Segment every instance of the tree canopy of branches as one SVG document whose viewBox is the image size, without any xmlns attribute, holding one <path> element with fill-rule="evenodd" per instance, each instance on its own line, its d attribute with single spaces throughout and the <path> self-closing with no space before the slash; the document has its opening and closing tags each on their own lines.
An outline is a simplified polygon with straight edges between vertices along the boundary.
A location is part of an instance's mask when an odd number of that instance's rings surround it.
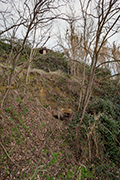
<svg viewBox="0 0 120 180">
<path fill-rule="evenodd" d="M 12 37 L 12 46 L 15 47 L 14 39 L 17 33 L 23 36 L 23 40 L 20 47 L 18 48 L 17 53 L 12 57 L 10 53 L 10 58 L 12 58 L 12 69 L 8 81 L 8 89 L 3 99 L 3 103 L 7 95 L 13 79 L 14 71 L 20 55 L 24 48 L 25 44 L 30 37 L 32 40 L 31 52 L 30 54 L 28 71 L 26 81 L 27 84 L 29 81 L 29 73 L 32 59 L 34 55 L 33 50 L 37 43 L 36 41 L 36 37 L 39 38 L 37 30 L 41 28 L 45 30 L 43 34 L 40 38 L 40 41 L 42 41 L 42 46 L 49 38 L 49 34 L 44 40 L 43 36 L 50 30 L 52 19 L 60 19 L 66 21 L 69 25 L 69 27 L 65 34 L 64 42 L 65 46 L 59 41 L 59 45 L 61 43 L 66 55 L 70 61 L 70 70 L 73 75 L 79 75 L 79 70 L 78 63 L 82 65 L 83 68 L 81 78 L 81 87 L 79 105 L 78 110 L 80 110 L 82 114 L 81 117 L 81 123 L 84 116 L 89 100 L 91 96 L 96 69 L 102 66 L 114 68 L 114 72 L 118 75 L 120 61 L 119 56 L 119 48 L 114 42 L 112 47 L 107 47 L 109 39 L 120 31 L 120 17 L 119 13 L 120 9 L 120 3 L 116 0 L 81 0 L 69 1 L 65 0 L 61 1 L 55 0 L 35 0 L 11 1 L 13 0 L 5 1 L 1 0 L 0 3 L 4 5 L 3 11 L 0 11 L 0 20 L 1 30 L 0 35 L 6 35 Z M 67 4 L 76 3 L 77 7 L 77 15 L 75 15 L 75 6 L 70 6 L 70 14 L 65 13 L 61 13 L 61 11 L 57 11 L 61 6 L 63 2 Z M 85 68 L 88 63 L 90 68 L 87 80 L 87 85 L 85 84 L 86 78 L 86 73 Z M 83 89 L 86 88 L 86 90 Z"/>
<path fill-rule="evenodd" d="M 120 15 L 119 13 L 120 9 L 120 5 L 118 1 L 116 0 L 107 0 L 109 1 L 99 0 L 94 2 L 91 0 L 85 2 L 87 3 L 84 3 L 80 0 L 80 4 L 82 12 L 83 22 L 83 27 L 84 47 L 89 54 L 91 58 L 90 72 L 88 80 L 88 82 L 85 95 L 84 98 L 83 104 L 83 108 L 81 120 L 82 120 L 85 111 L 92 93 L 93 82 L 95 74 L 96 66 L 98 62 L 100 55 L 101 50 L 106 41 L 108 41 L 108 39 L 117 33 L 120 29 L 120 23 L 119 25 Z M 94 3 L 94 6 L 92 10 L 92 12 L 91 13 L 90 8 Z M 90 27 L 91 24 L 92 29 L 88 27 Z M 92 52 L 91 50 L 92 48 Z"/>
<path fill-rule="evenodd" d="M 13 78 L 15 68 L 20 56 L 20 55 L 24 48 L 26 42 L 30 37 L 31 35 L 35 36 L 35 33 L 32 33 L 37 29 L 42 27 L 46 28 L 47 27 L 52 23 L 50 22 L 58 16 L 59 15 L 56 15 L 55 11 L 58 7 L 60 5 L 56 3 L 58 2 L 54 0 L 47 0 L 49 1 L 43 0 L 28 0 L 20 1 L 20 0 L 16 2 L 17 1 L 13 1 L 9 0 L 11 1 L 0 1 L 0 3 L 4 4 L 5 7 L 3 11 L 0 12 L 1 17 L 0 21 L 1 29 L 2 29 L 0 33 L 1 36 L 7 33 L 7 35 L 11 36 L 13 40 L 13 47 L 14 45 L 14 39 L 17 33 L 18 33 L 21 35 L 23 35 L 23 40 L 21 45 L 12 59 L 12 67 L 11 72 L 9 76 L 8 83 L 8 88 L 3 99 L 1 107 L 2 106 L 3 106 L 4 101 L 9 91 Z M 21 31 L 21 27 L 22 29 L 22 34 Z"/>
<path fill-rule="evenodd" d="M 114 67 L 114 71 L 118 76 L 118 70 L 120 62 L 119 52 L 118 47 L 117 48 L 113 42 L 113 47 L 110 47 L 109 43 L 109 39 L 120 32 L 120 13 L 119 15 L 120 7 L 120 3 L 116 0 L 84 0 L 86 1 L 79 0 L 75 0 L 76 4 L 79 5 L 79 17 L 75 15 L 75 10 L 70 7 L 71 13 L 67 21 L 70 27 L 66 31 L 64 41 L 63 43 L 60 37 L 62 47 L 64 50 L 66 55 L 71 62 L 72 74 L 74 75 L 79 74 L 76 72 L 79 64 L 84 62 L 83 70 L 80 79 L 82 79 L 81 84 L 80 98 L 79 109 L 82 113 L 81 118 L 81 123 L 84 116 L 89 100 L 91 96 L 93 85 L 96 69 L 102 66 L 112 67 L 112 73 Z M 85 68 L 86 64 L 90 64 L 90 70 L 87 81 L 86 91 L 84 93 L 85 81 Z M 77 64 L 76 66 L 76 62 L 78 62 Z"/>
</svg>

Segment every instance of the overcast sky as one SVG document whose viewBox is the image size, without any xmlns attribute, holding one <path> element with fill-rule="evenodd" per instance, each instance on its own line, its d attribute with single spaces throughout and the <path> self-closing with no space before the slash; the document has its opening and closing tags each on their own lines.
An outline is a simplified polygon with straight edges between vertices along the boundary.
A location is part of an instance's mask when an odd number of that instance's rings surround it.
<svg viewBox="0 0 120 180">
<path fill-rule="evenodd" d="M 52 46 L 57 44 L 56 40 L 56 36 L 58 36 L 60 32 L 65 33 L 66 30 L 69 26 L 67 22 L 62 20 L 56 20 L 53 25 L 52 35 L 53 35 L 51 39 L 48 41 L 47 45 L 51 47 L 52 47 Z M 71 12 L 74 11 L 74 15 L 77 17 L 81 16 L 81 12 L 79 0 L 70 0 L 72 1 L 68 1 L 70 2 L 65 5 L 67 6 L 62 7 L 61 11 L 70 16 L 71 16 Z M 118 33 L 117 33 L 112 37 L 110 38 L 108 42 L 112 44 L 115 40 L 116 44 L 119 44 L 120 46 L 120 32 Z M 89 7 L 92 9 L 94 7 L 92 3 L 92 7 Z M 119 23 L 120 26 L 120 18 L 118 23 Z M 120 3 L 120 0 L 117 1 Z"/>
<path fill-rule="evenodd" d="M 60 32 L 61 33 L 63 38 L 65 32 L 68 27 L 69 27 L 67 22 L 63 20 L 54 20 L 52 23 L 52 28 L 50 32 L 50 34 L 51 38 L 49 40 L 46 45 L 47 47 L 51 48 L 57 45 L 58 40 L 57 39 L 57 35 L 58 37 Z M 74 11 L 74 15 L 77 17 L 80 16 L 81 12 L 80 7 L 79 0 L 66 0 L 66 5 L 62 6 L 60 9 L 60 10 L 64 15 L 64 13 L 68 15 L 69 16 L 70 16 L 72 11 Z M 11 11 L 13 13 L 13 17 L 12 17 L 14 20 L 15 16 L 15 15 L 13 11 L 12 10 L 12 9 L 8 3 L 1 3 L 1 0 L 0 3 L 0 12 L 3 12 L 4 10 Z M 118 33 L 110 39 L 109 38 L 109 42 L 111 42 L 116 41 L 118 45 L 119 42 L 120 44 L 120 33 Z M 19 38 L 22 34 L 24 34 L 24 30 L 22 29 L 22 25 L 18 32 L 17 34 Z M 21 2 L 23 1 L 24 3 L 24 0 L 18 1 L 20 0 L 15 0 L 16 6 L 17 7 L 21 7 L 20 9 L 22 10 L 22 8 L 21 4 L 17 2 Z M 12 4 L 12 0 L 4 0 L 2 1 L 6 2 L 4 1 L 9 2 L 11 1 Z M 0 16 L 0 20 L 2 20 L 2 16 Z M 2 25 L 3 22 L 4 21 L 0 21 Z M 7 22 L 10 23 L 10 20 Z M 1 27 L 0 27 L 1 30 L 3 28 Z M 117 1 L 120 2 L 120 0 Z M 7 13 L 6 16 L 7 18 Z M 93 8 L 92 6 L 91 8 Z M 8 18 L 9 20 L 9 17 Z"/>
</svg>

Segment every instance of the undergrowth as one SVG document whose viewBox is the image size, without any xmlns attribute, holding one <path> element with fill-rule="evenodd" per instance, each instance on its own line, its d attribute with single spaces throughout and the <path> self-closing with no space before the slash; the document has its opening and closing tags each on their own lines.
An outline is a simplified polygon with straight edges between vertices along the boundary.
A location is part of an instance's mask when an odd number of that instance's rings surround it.
<svg viewBox="0 0 120 180">
<path fill-rule="evenodd" d="M 116 80 L 107 80 L 99 82 L 99 78 L 104 77 L 110 73 L 107 69 L 99 69 L 96 73 L 95 85 L 93 90 L 93 94 L 88 105 L 82 124 L 79 124 L 81 115 L 77 110 L 78 107 L 79 93 L 80 88 L 79 81 L 66 72 L 68 72 L 68 63 L 64 58 L 64 54 L 57 53 L 52 55 L 40 56 L 32 63 L 34 67 L 39 65 L 44 70 L 46 71 L 57 70 L 58 66 L 63 71 L 54 73 L 42 73 L 32 72 L 30 75 L 30 82 L 27 86 L 25 82 L 26 74 L 24 70 L 21 76 L 17 76 L 15 81 L 12 85 L 4 106 L 3 110 L 0 110 L 0 128 L 1 150 L 1 179 L 12 179 L 35 180 L 52 180 L 56 179 L 59 180 L 63 179 L 70 180 L 82 180 L 87 179 L 92 180 L 96 179 L 101 180 L 118 180 L 120 177 L 120 159 L 119 161 L 120 153 L 120 86 Z M 7 88 L 8 73 L 5 68 L 1 67 L 0 70 L 0 103 Z M 53 115 L 53 111 L 57 114 L 61 113 L 61 109 L 72 109 L 72 115 L 61 120 L 58 115 L 56 119 Z M 22 54 L 20 63 L 25 60 L 24 54 Z M 90 67 L 85 67 L 88 72 Z M 4 43 L 0 46 L 4 46 L 3 51 L 5 47 Z M 43 64 L 42 58 L 45 60 Z M 53 62 L 57 59 L 56 63 Z"/>
</svg>

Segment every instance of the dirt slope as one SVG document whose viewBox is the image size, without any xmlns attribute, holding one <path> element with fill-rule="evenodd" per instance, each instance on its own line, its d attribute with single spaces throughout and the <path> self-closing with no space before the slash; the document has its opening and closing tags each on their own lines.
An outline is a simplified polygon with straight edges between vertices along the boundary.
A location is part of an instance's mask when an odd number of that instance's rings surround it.
<svg viewBox="0 0 120 180">
<path fill-rule="evenodd" d="M 49 179 L 72 179 L 76 176 L 78 163 L 75 156 L 75 151 L 72 152 L 67 142 L 67 134 L 69 134 L 69 124 L 73 118 L 78 96 L 79 83 L 76 81 L 65 75 L 60 71 L 54 73 L 36 72 L 32 72 L 30 76 L 31 80 L 30 84 L 26 85 L 25 82 L 25 72 L 22 72 L 17 78 L 16 82 L 12 86 L 8 96 L 5 102 L 4 109 L 0 112 L 1 128 L 1 172 L 1 180 L 6 179 L 36 179 L 42 179 L 40 180 Z M 1 68 L 0 93 L 0 99 L 1 101 L 4 94 L 5 94 L 7 77 L 4 72 L 4 69 Z"/>
</svg>

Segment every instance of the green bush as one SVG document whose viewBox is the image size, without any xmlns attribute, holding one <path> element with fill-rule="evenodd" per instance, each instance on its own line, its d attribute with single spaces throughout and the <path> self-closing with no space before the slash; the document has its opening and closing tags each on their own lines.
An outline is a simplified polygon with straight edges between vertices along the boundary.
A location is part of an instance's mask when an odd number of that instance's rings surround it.
<svg viewBox="0 0 120 180">
<path fill-rule="evenodd" d="M 119 161 L 120 153 L 120 148 L 119 144 L 120 145 L 118 140 L 118 136 L 120 132 L 120 127 L 118 123 L 111 115 L 107 114 L 103 114 L 100 119 L 100 122 L 98 130 L 100 132 L 100 136 L 103 144 L 104 144 L 104 149 L 105 147 L 104 152 L 105 154 L 103 155 L 107 158 L 108 158 L 120 167 Z"/>
<path fill-rule="evenodd" d="M 107 76 L 110 76 L 111 75 L 111 71 L 107 68 L 104 68 L 100 67 L 102 68 L 98 68 L 95 70 L 95 74 L 97 78 L 103 78 Z"/>
<path fill-rule="evenodd" d="M 109 100 L 110 99 L 105 100 L 101 98 L 96 98 L 92 100 L 92 103 L 91 101 L 88 107 L 88 112 L 93 114 L 95 111 L 95 113 L 102 112 L 108 112 L 106 113 L 110 114 L 114 116 L 115 114 L 115 110 L 113 102 Z"/>
<path fill-rule="evenodd" d="M 10 44 L 3 42 L 5 41 L 0 40 L 0 50 L 1 56 L 3 52 L 10 53 L 12 46 Z"/>
<path fill-rule="evenodd" d="M 115 164 L 110 162 L 108 163 L 103 163 L 100 165 L 96 166 L 95 171 L 96 176 L 97 174 L 98 180 L 103 180 L 103 176 L 106 180 L 119 180 L 119 173 L 118 175 L 119 171 L 117 167 L 115 167 Z"/>
<path fill-rule="evenodd" d="M 42 69 L 46 71 L 55 71 L 59 69 L 67 73 L 68 71 L 68 63 L 63 53 L 51 52 L 53 53 L 48 53 L 44 55 L 41 54 L 37 55 L 36 59 L 33 61 L 33 65 L 34 67 Z"/>
</svg>

